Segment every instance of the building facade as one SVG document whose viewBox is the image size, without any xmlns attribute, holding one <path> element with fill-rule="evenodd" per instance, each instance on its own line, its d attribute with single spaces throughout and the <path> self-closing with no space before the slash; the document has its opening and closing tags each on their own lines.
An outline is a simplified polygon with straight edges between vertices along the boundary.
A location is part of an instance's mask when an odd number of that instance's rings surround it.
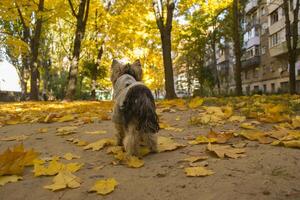
<svg viewBox="0 0 300 200">
<path fill-rule="evenodd" d="M 282 7 L 283 0 L 248 0 L 244 12 L 245 13 L 243 27 L 244 31 L 243 38 L 242 77 L 243 89 L 244 94 L 261 93 L 277 93 L 288 92 L 289 88 L 289 68 L 285 35 L 285 20 L 284 11 Z M 226 93 L 233 92 L 235 88 L 234 77 L 234 67 L 235 63 L 233 50 L 233 45 L 230 43 L 226 43 L 226 48 L 219 53 L 217 53 L 217 59 L 219 74 L 221 80 L 222 90 Z M 300 92 L 300 56 L 298 56 L 296 67 L 297 90 Z M 290 19 L 293 19 L 293 13 L 291 8 L 290 11 Z M 299 23 L 299 36 L 300 34 L 300 21 Z M 300 50 L 300 40 L 298 44 Z M 295 4 L 296 0 L 292 3 Z"/>
</svg>

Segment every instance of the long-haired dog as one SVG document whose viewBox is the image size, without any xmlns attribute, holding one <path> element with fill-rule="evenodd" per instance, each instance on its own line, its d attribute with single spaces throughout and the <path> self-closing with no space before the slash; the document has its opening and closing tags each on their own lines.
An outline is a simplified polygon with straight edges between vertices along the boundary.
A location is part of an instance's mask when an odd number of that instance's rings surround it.
<svg viewBox="0 0 300 200">
<path fill-rule="evenodd" d="M 113 94 L 113 98 L 115 102 L 112 118 L 113 121 L 117 130 L 117 135 L 118 145 L 123 145 L 127 154 L 138 156 L 138 148 L 141 142 L 148 146 L 152 152 L 157 152 L 157 140 L 155 134 L 159 129 L 159 123 L 155 105 L 154 98 L 149 88 L 148 88 L 141 82 L 142 78 L 142 68 L 139 59 L 132 64 L 123 64 L 114 59 L 112 65 L 112 72 L 111 79 L 114 91 Z"/>
</svg>

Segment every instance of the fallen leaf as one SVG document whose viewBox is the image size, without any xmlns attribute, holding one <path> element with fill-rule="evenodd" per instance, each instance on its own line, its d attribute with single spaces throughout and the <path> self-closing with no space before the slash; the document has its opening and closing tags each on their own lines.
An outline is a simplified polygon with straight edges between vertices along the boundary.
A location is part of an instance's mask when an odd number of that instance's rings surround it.
<svg viewBox="0 0 300 200">
<path fill-rule="evenodd" d="M 185 172 L 187 176 L 191 177 L 195 177 L 208 176 L 214 174 L 214 172 L 213 171 L 200 166 L 196 166 L 198 167 L 188 167 L 184 169 Z"/>
<path fill-rule="evenodd" d="M 19 175 L 23 173 L 24 166 L 28 166 L 33 165 L 33 160 L 37 158 L 39 154 L 33 150 L 25 151 L 23 145 L 21 144 L 22 145 L 15 146 L 12 150 L 8 149 L 1 154 L 0 157 L 0 176 L 3 175 Z"/>
<path fill-rule="evenodd" d="M 294 148 L 300 148 L 300 140 L 291 140 L 289 141 L 284 141 L 282 142 L 285 147 Z"/>
<path fill-rule="evenodd" d="M 116 140 L 111 138 L 105 138 L 100 140 L 99 140 L 95 142 L 91 143 L 84 147 L 84 150 L 93 149 L 91 150 L 96 151 L 100 150 L 106 146 L 115 145 L 116 145 Z"/>
<path fill-rule="evenodd" d="M 106 195 L 114 191 L 115 187 L 119 184 L 118 183 L 114 178 L 108 178 L 110 179 L 105 179 L 96 181 L 96 182 L 93 187 L 88 191 L 91 192 L 97 192 L 97 194 Z"/>
<path fill-rule="evenodd" d="M 53 180 L 53 184 L 52 185 L 44 186 L 44 188 L 49 189 L 53 191 L 62 190 L 60 189 L 69 188 L 76 188 L 80 187 L 81 182 L 82 182 L 80 178 L 72 174 L 70 171 L 66 170 L 61 170 L 63 171 L 59 171 L 59 173 L 55 176 Z"/>
<path fill-rule="evenodd" d="M 295 129 L 300 128 L 300 116 L 295 116 L 297 117 L 292 118 L 292 127 Z"/>
<path fill-rule="evenodd" d="M 76 129 L 79 127 L 73 126 L 65 126 L 67 127 L 62 127 L 57 129 L 57 134 L 55 135 L 67 135 L 76 133 Z"/>
<path fill-rule="evenodd" d="M 20 135 L 16 136 L 2 137 L 1 136 L 0 141 L 22 141 L 28 138 L 30 136 L 26 135 Z"/>
<path fill-rule="evenodd" d="M 188 105 L 190 107 L 188 108 L 194 109 L 199 107 L 203 104 L 204 100 L 203 98 L 197 97 L 195 98 L 194 98 L 190 101 Z"/>
<path fill-rule="evenodd" d="M 48 132 L 48 128 L 41 128 L 37 130 L 39 131 L 37 132 L 42 133 L 47 133 Z"/>
<path fill-rule="evenodd" d="M 231 132 L 223 133 L 217 133 L 211 129 L 208 134 L 207 137 L 207 138 L 212 139 L 216 139 L 216 143 L 225 143 L 234 136 L 233 135 Z"/>
<path fill-rule="evenodd" d="M 144 161 L 138 158 L 139 157 L 132 156 L 128 156 L 130 157 L 127 157 L 126 161 L 125 161 L 128 167 L 135 168 L 139 168 L 143 166 L 144 166 Z"/>
<path fill-rule="evenodd" d="M 215 138 L 207 138 L 206 136 L 201 135 L 197 136 L 194 140 L 187 142 L 190 144 L 195 145 L 200 144 L 213 143 L 217 141 L 217 139 Z"/>
<path fill-rule="evenodd" d="M 51 160 L 48 165 L 49 166 L 44 166 L 43 163 L 38 162 L 34 163 L 34 168 L 33 173 L 34 171 L 34 176 L 51 175 L 55 175 L 61 171 L 63 170 L 67 170 L 73 173 L 74 172 L 78 171 L 83 165 L 82 163 L 70 163 L 66 164 L 66 165 L 56 160 Z"/>
<path fill-rule="evenodd" d="M 66 115 L 58 119 L 57 118 L 57 122 L 66 122 L 73 121 L 75 118 L 73 115 L 69 114 L 67 115 Z"/>
<path fill-rule="evenodd" d="M 88 131 L 84 132 L 87 134 L 94 135 L 100 135 L 105 134 L 108 132 L 104 130 L 99 130 L 97 131 Z"/>
<path fill-rule="evenodd" d="M 245 129 L 249 129 L 253 130 L 257 128 L 251 124 L 253 123 L 243 123 L 239 125 L 241 126 L 240 127 Z"/>
<path fill-rule="evenodd" d="M 66 155 L 65 153 L 63 157 L 67 160 L 70 160 L 80 158 L 80 156 L 72 154 L 73 153 L 66 153 Z"/>
<path fill-rule="evenodd" d="M 0 176 L 0 186 L 3 186 L 8 183 L 16 182 L 23 179 L 21 176 L 14 175 L 10 175 L 8 176 Z"/>
<path fill-rule="evenodd" d="M 269 135 L 266 133 L 264 133 L 260 131 L 254 130 L 250 130 L 248 131 L 241 131 L 239 135 L 243 136 L 244 137 L 249 140 L 254 141 L 258 141 L 262 144 L 268 144 L 272 142 L 273 140 L 271 138 L 267 137 Z"/>
<path fill-rule="evenodd" d="M 180 160 L 180 162 L 188 162 L 192 163 L 197 162 L 201 160 L 205 160 L 209 158 L 206 156 L 193 156 L 191 157 L 190 157 Z"/>
<path fill-rule="evenodd" d="M 213 145 L 209 143 L 207 146 L 207 149 L 212 152 L 213 152 L 220 158 L 224 158 L 226 156 L 230 158 L 237 159 L 235 158 L 244 157 L 246 156 L 242 153 L 245 153 L 245 149 L 241 148 L 233 148 L 229 146 L 215 145 Z"/>
<path fill-rule="evenodd" d="M 233 122 L 239 122 L 240 123 L 245 121 L 246 119 L 246 117 L 244 116 L 231 116 L 228 120 L 228 121 Z"/>
<path fill-rule="evenodd" d="M 177 149 L 181 147 L 185 147 L 187 145 L 180 144 L 175 142 L 170 138 L 166 137 L 158 136 L 157 140 L 158 148 L 158 152 L 171 151 Z"/>
</svg>

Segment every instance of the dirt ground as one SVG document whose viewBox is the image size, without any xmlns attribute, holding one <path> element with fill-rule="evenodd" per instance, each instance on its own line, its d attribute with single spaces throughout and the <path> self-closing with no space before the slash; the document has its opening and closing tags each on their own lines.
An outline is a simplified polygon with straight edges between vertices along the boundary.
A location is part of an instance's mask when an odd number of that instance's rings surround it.
<svg viewBox="0 0 300 200">
<path fill-rule="evenodd" d="M 149 200 L 155 199 L 160 200 L 164 199 L 177 200 L 219 199 L 226 200 L 275 199 L 300 200 L 300 149 L 295 149 L 269 145 L 265 145 L 245 140 L 248 143 L 246 147 L 246 157 L 235 159 L 219 159 L 206 151 L 206 145 L 188 145 L 184 148 L 169 152 L 151 154 L 143 158 L 145 165 L 141 168 L 128 168 L 123 165 L 112 165 L 113 157 L 106 153 L 106 149 L 98 151 L 85 150 L 65 140 L 72 137 L 92 142 L 105 137 L 113 137 L 115 131 L 111 121 L 102 121 L 81 126 L 76 134 L 64 136 L 55 136 L 56 128 L 68 125 L 73 123 L 33 124 L 13 125 L 0 128 L 0 136 L 19 135 L 31 135 L 24 142 L 25 149 L 32 148 L 41 153 L 41 157 L 48 157 L 54 155 L 63 155 L 68 152 L 82 156 L 74 162 L 81 162 L 86 164 L 75 174 L 84 181 L 78 189 L 65 189 L 54 193 L 42 187 L 51 184 L 53 177 L 33 177 L 32 167 L 26 168 L 22 181 L 7 184 L 0 188 L 0 200 L 37 200 L 41 199 L 54 200 L 58 199 L 71 200 L 94 199 L 134 200 L 138 199 Z M 210 127 L 199 127 L 189 125 L 190 111 L 180 111 L 173 113 L 163 113 L 164 120 L 173 127 L 185 129 L 181 132 L 176 132 L 162 129 L 157 135 L 172 137 L 179 143 L 187 144 L 187 138 L 201 134 L 206 134 Z M 178 161 L 184 158 L 197 155 L 208 155 L 209 159 L 205 161 L 209 168 L 216 173 L 206 177 L 186 177 L 183 167 L 187 165 Z M 113 193 L 104 196 L 87 192 L 98 178 L 116 178 L 119 184 Z M 0 152 L 18 143 L 15 142 L 0 141 Z M 107 135 L 88 135 L 83 132 L 95 130 L 107 130 Z M 232 123 L 215 127 L 215 130 L 223 130 L 235 128 Z M 38 133 L 38 128 L 49 128 L 47 133 Z M 230 143 L 236 143 L 243 139 L 237 138 Z M 93 169 L 103 164 L 104 168 L 97 170 Z M 178 116 L 182 117 L 180 121 L 175 120 Z M 263 127 L 267 130 L 271 127 Z"/>
</svg>

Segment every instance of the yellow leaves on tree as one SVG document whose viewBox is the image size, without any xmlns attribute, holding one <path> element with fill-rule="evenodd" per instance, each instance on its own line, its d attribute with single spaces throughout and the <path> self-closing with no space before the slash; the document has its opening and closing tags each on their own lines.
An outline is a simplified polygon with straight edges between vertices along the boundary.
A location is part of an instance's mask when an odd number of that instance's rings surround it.
<svg viewBox="0 0 300 200">
<path fill-rule="evenodd" d="M 119 184 L 118 183 L 114 178 L 108 178 L 110 179 L 105 179 L 96 181 L 96 182 L 93 187 L 88 191 L 91 192 L 97 192 L 97 194 L 106 195 L 114 191 L 115 187 Z"/>
<path fill-rule="evenodd" d="M 37 158 L 39 154 L 32 149 L 28 151 L 25 151 L 23 145 L 21 144 L 22 145 L 15 146 L 12 150 L 8 149 L 0 155 L 0 176 L 3 175 L 21 175 L 23 172 L 24 167 L 27 166 L 33 165 L 33 161 Z"/>
</svg>

